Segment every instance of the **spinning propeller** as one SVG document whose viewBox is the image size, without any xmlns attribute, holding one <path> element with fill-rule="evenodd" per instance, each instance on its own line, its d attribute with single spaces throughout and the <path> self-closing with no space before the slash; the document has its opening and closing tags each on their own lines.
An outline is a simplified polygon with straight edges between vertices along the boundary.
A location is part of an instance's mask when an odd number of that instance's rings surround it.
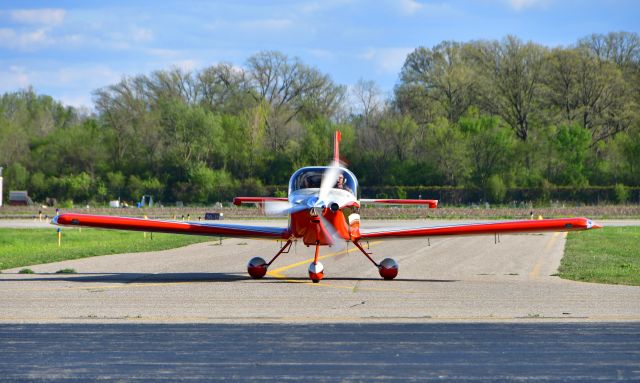
<svg viewBox="0 0 640 383">
<path fill-rule="evenodd" d="M 290 201 L 266 201 L 264 205 L 265 214 L 269 216 L 282 216 L 292 214 L 306 209 L 310 210 L 312 216 L 317 216 L 332 239 L 333 245 L 343 248 L 346 246 L 346 242 L 338 233 L 334 226 L 324 216 L 325 209 L 330 209 L 335 212 L 339 209 L 338 203 L 330 200 L 330 192 L 335 186 L 342 171 L 335 160 L 328 166 L 323 174 L 318 194 L 309 196 L 308 198 L 291 203 Z"/>
</svg>

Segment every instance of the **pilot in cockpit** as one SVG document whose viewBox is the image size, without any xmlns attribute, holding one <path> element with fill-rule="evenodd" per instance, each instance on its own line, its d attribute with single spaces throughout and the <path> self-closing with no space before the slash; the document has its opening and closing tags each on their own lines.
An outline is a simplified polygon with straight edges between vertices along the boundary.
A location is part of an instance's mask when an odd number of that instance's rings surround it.
<svg viewBox="0 0 640 383">
<path fill-rule="evenodd" d="M 346 183 L 345 180 L 344 174 L 339 174 L 337 179 L 336 186 L 335 184 L 334 188 L 340 189 L 353 193 L 353 190 L 350 189 Z"/>
</svg>

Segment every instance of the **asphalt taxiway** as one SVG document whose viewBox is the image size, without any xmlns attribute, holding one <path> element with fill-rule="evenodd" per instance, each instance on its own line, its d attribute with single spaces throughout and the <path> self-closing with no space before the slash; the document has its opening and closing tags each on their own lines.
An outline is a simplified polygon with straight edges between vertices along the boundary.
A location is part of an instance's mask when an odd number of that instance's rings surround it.
<svg viewBox="0 0 640 383">
<path fill-rule="evenodd" d="M 640 377 L 640 325 L 632 323 L 462 323 L 454 324 L 424 323 L 398 324 L 241 324 L 52 324 L 0 325 L 0 381 L 15 382 L 160 381 L 303 381 L 307 382 L 438 381 L 570 381 L 579 382 L 602 381 L 637 381 Z"/>
<path fill-rule="evenodd" d="M 345 248 L 323 248 L 320 255 L 326 270 L 326 279 L 317 284 L 309 283 L 307 269 L 314 251 L 299 243 L 273 263 L 265 279 L 253 280 L 246 274 L 246 263 L 252 257 L 261 256 L 268 260 L 280 248 L 278 242 L 236 239 L 215 240 L 178 249 L 157 252 L 113 255 L 31 266 L 35 274 L 17 274 L 18 269 L 6 270 L 0 275 L 0 323 L 85 322 L 201 323 L 274 322 L 299 323 L 337 322 L 511 321 L 640 321 L 640 287 L 607 285 L 567 281 L 554 276 L 562 256 L 565 233 L 500 236 L 498 244 L 492 236 L 375 241 L 368 244 L 375 260 L 392 257 L 400 263 L 400 271 L 396 280 L 384 281 L 379 277 L 377 269 L 353 246 Z M 425 221 L 371 221 L 370 226 L 408 226 L 425 224 Z M 73 268 L 78 274 L 54 274 L 62 268 Z M 275 225 L 287 224 L 281 220 L 265 223 Z"/>
<path fill-rule="evenodd" d="M 541 234 L 501 236 L 498 244 L 494 236 L 376 241 L 367 244 L 376 261 L 391 256 L 401 264 L 397 280 L 383 281 L 371 263 L 353 247 L 321 249 L 321 259 L 326 269 L 326 279 L 315 285 L 308 280 L 307 267 L 313 256 L 312 249 L 299 244 L 275 261 L 265 279 L 253 280 L 246 273 L 246 262 L 255 255 L 269 259 L 280 248 L 278 242 L 228 239 L 159 252 L 114 255 L 29 266 L 36 274 L 19 274 L 17 268 L 0 273 L 0 381 L 212 381 L 216 380 L 339 381 L 499 381 L 516 380 L 539 381 L 560 380 L 565 381 L 640 380 L 640 287 L 605 285 L 567 281 L 554 276 L 563 253 L 565 234 L 559 233 Z M 425 221 L 372 221 L 369 226 L 424 226 Z M 78 274 L 55 274 L 62 268 L 74 268 Z M 284 225 L 282 221 L 252 222 L 257 224 Z"/>
</svg>

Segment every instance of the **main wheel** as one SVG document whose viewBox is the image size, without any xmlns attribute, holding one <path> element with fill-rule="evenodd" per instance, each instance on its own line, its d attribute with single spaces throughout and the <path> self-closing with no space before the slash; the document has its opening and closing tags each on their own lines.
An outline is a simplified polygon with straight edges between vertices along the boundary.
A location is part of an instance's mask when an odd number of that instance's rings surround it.
<svg viewBox="0 0 640 383">
<path fill-rule="evenodd" d="M 322 279 L 324 278 L 324 268 L 321 262 L 314 263 L 312 262 L 309 266 L 309 276 L 311 280 L 315 283 L 317 283 Z"/>
<path fill-rule="evenodd" d="M 389 258 L 385 258 L 379 265 L 379 274 L 386 280 L 392 280 L 397 276 L 398 272 L 398 263 L 393 259 Z"/>
<path fill-rule="evenodd" d="M 250 276 L 255 279 L 260 279 L 266 274 L 268 266 L 266 262 L 263 258 L 259 257 L 253 257 L 249 262 L 247 266 L 247 270 Z"/>
</svg>

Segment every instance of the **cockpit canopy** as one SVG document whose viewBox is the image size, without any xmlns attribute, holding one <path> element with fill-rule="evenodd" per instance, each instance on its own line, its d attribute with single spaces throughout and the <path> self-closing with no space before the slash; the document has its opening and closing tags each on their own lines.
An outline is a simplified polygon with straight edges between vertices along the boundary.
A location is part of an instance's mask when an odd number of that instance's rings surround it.
<svg viewBox="0 0 640 383">
<path fill-rule="evenodd" d="M 289 193 L 302 189 L 320 188 L 323 176 L 329 167 L 307 167 L 297 170 L 291 177 L 289 185 Z M 348 169 L 340 167 L 339 177 L 342 176 L 344 180 L 343 185 L 343 189 L 348 191 L 357 196 L 357 189 L 358 185 L 355 176 Z M 338 182 L 333 188 L 338 188 Z"/>
</svg>

